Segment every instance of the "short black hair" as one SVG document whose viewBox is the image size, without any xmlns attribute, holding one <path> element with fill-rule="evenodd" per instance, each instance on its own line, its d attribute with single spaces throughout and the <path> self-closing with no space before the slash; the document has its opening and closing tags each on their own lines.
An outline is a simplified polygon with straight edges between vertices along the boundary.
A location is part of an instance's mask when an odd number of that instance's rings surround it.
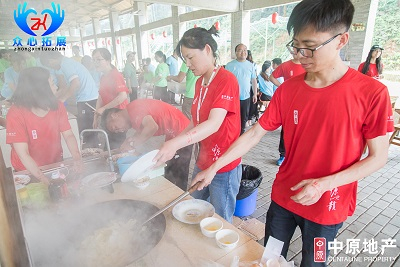
<svg viewBox="0 0 400 267">
<path fill-rule="evenodd" d="M 112 114 L 116 113 L 120 111 L 121 111 L 121 109 L 115 108 L 109 108 L 111 109 L 106 109 L 103 113 L 101 117 L 101 126 L 102 128 L 107 130 L 108 132 L 107 126 L 107 122 Z"/>
<path fill-rule="evenodd" d="M 245 44 L 241 43 L 240 43 L 236 45 L 234 51 L 236 52 L 238 47 L 241 45 L 244 45 L 246 48 L 247 49 L 247 46 Z M 246 50 L 249 51 L 250 51 L 250 50 Z"/>
<path fill-rule="evenodd" d="M 329 31 L 337 33 L 344 31 L 348 31 L 351 25 L 354 13 L 354 7 L 350 0 L 303 0 L 297 5 L 295 7 L 292 12 L 287 24 L 287 30 L 290 36 L 293 30 L 293 36 L 295 36 L 306 27 L 313 26 L 317 32 L 327 32 Z"/>
<path fill-rule="evenodd" d="M 163 62 L 166 62 L 166 56 L 163 52 L 159 50 L 160 51 L 156 51 L 155 54 L 157 56 L 163 59 Z"/>
<path fill-rule="evenodd" d="M 282 64 L 282 62 L 281 58 L 274 58 L 272 61 L 272 63 L 278 65 Z"/>
<path fill-rule="evenodd" d="M 13 95 L 11 100 L 15 105 L 24 107 L 28 109 L 35 108 L 39 108 L 45 110 L 49 109 L 53 110 L 57 110 L 59 102 L 52 91 L 49 83 L 50 73 L 47 69 L 40 67 L 32 67 L 22 70 L 20 73 L 16 89 Z"/>
</svg>

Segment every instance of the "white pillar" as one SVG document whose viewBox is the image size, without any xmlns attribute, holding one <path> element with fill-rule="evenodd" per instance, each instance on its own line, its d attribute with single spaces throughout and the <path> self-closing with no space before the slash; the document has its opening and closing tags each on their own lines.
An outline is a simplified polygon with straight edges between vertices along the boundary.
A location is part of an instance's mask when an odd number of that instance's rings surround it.
<svg viewBox="0 0 400 267">
<path fill-rule="evenodd" d="M 148 36 L 147 32 L 142 32 L 140 28 L 141 28 L 141 25 L 146 24 L 147 20 L 147 15 L 146 17 L 147 9 L 147 4 L 143 2 L 136 2 L 135 0 L 134 5 L 134 9 L 135 11 L 140 10 L 139 14 L 141 14 L 142 15 L 135 16 L 134 20 L 135 22 L 135 26 L 134 31 L 136 39 L 137 51 L 138 59 L 140 60 L 149 56 L 148 37 Z"/>
</svg>

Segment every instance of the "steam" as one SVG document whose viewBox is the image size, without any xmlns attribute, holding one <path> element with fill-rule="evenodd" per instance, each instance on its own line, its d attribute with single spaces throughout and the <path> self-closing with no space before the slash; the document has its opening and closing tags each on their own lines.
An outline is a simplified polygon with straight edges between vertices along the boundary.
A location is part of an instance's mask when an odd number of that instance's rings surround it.
<svg viewBox="0 0 400 267">
<path fill-rule="evenodd" d="M 100 229 L 105 229 L 110 227 L 114 224 L 128 224 L 130 220 L 134 219 L 136 223 L 132 228 L 134 239 L 131 244 L 131 255 L 129 255 L 131 262 L 135 262 L 145 255 L 159 242 L 163 235 L 165 230 L 165 218 L 161 215 L 151 221 L 142 230 L 141 223 L 159 209 L 145 202 L 130 200 L 115 200 L 101 203 L 91 206 L 83 208 L 76 208 L 60 213 L 56 213 L 53 211 L 33 212 L 27 212 L 24 224 L 25 235 L 34 266 L 46 267 L 63 266 L 83 266 L 88 267 L 81 258 L 82 254 L 82 242 Z M 119 267 L 114 264 L 113 267 Z"/>
</svg>

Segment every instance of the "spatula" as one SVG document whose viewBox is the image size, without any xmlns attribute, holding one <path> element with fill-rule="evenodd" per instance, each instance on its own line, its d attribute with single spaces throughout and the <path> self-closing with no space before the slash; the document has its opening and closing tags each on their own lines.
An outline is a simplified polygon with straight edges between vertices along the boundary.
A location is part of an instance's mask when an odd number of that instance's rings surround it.
<svg viewBox="0 0 400 267">
<path fill-rule="evenodd" d="M 174 200 L 168 204 L 163 208 L 157 212 L 149 218 L 144 222 L 143 221 L 142 226 L 164 212 L 166 210 L 177 203 L 184 198 L 195 191 L 199 185 L 200 183 L 200 181 L 197 182 L 197 183 L 192 186 L 186 191 Z"/>
</svg>

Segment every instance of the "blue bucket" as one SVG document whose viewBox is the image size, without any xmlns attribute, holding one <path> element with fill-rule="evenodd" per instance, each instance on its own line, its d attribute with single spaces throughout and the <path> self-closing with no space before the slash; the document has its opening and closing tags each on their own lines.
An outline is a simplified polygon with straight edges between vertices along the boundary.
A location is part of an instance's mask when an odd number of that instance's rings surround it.
<svg viewBox="0 0 400 267">
<path fill-rule="evenodd" d="M 128 157 L 123 157 L 118 159 L 117 162 L 118 167 L 120 175 L 124 175 L 123 174 L 134 162 L 140 158 L 139 156 L 126 156 Z"/>
<path fill-rule="evenodd" d="M 255 210 L 256 208 L 256 203 L 258 191 L 258 187 L 252 194 L 245 198 L 238 200 L 236 200 L 236 206 L 234 214 L 235 216 L 242 217 L 251 215 Z"/>
</svg>

